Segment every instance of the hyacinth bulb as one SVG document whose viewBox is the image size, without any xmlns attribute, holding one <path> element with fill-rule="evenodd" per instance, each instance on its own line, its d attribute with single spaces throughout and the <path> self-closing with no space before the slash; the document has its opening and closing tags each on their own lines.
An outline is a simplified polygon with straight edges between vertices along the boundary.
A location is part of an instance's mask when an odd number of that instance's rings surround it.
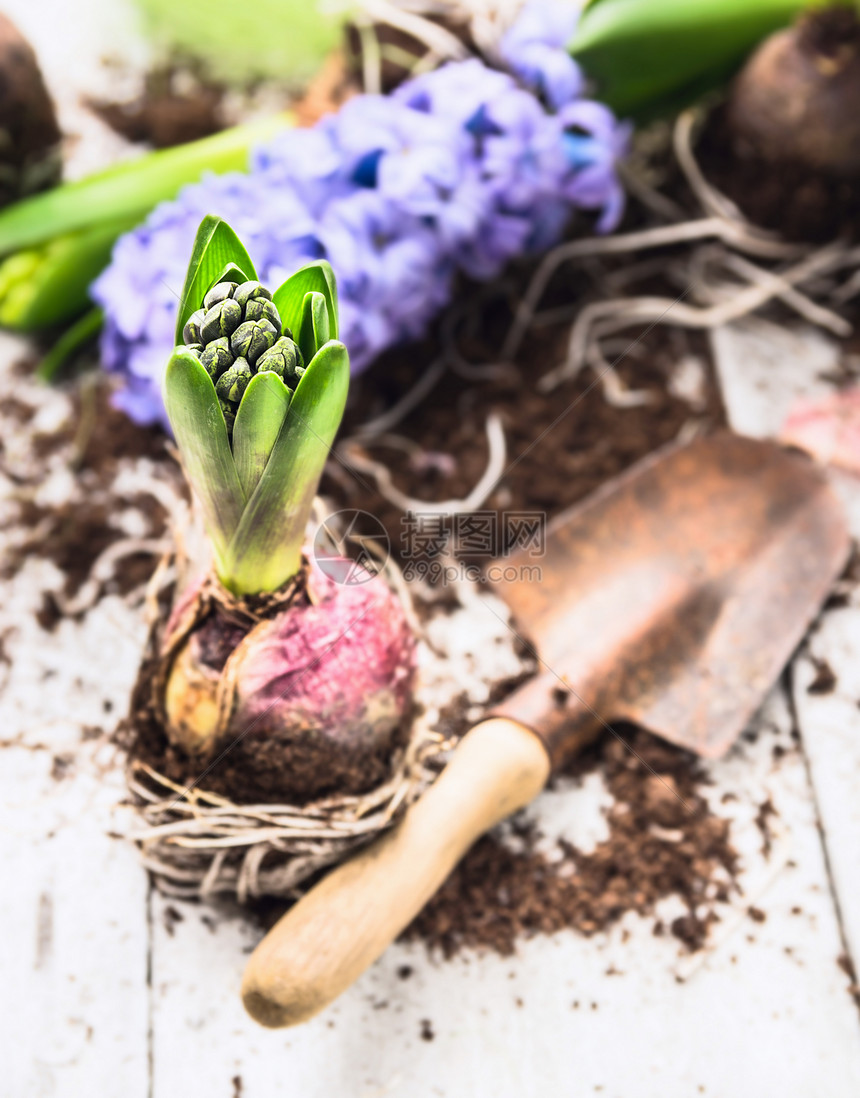
<svg viewBox="0 0 860 1098">
<path fill-rule="evenodd" d="M 306 594 L 253 632 L 215 612 L 188 637 L 174 660 L 164 697 L 168 737 L 202 767 L 229 747 L 229 766 L 245 797 L 267 799 L 287 796 L 300 802 L 334 790 L 358 793 L 386 778 L 392 752 L 407 736 L 415 665 L 415 642 L 400 602 L 381 577 L 367 576 L 366 582 L 339 584 L 312 564 Z M 226 659 L 231 658 L 230 679 L 236 685 L 227 717 L 219 727 L 219 704 Z M 174 613 L 166 641 L 188 605 L 197 593 L 192 590 Z M 352 568 L 353 580 L 361 572 Z"/>
<path fill-rule="evenodd" d="M 776 164 L 789 162 L 842 179 L 860 179 L 860 114 L 856 108 L 860 97 L 860 16 L 851 6 L 835 6 L 809 12 L 794 25 L 770 36 L 757 49 L 733 83 L 728 102 L 728 120 L 738 148 L 744 155 L 752 153 Z"/>
</svg>

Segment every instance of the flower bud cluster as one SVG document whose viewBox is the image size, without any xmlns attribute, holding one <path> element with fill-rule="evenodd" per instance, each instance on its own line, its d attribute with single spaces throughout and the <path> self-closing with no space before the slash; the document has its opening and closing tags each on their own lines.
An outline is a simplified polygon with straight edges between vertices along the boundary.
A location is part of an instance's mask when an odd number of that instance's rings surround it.
<svg viewBox="0 0 860 1098">
<path fill-rule="evenodd" d="M 257 281 L 237 282 L 223 281 L 213 286 L 204 297 L 202 307 L 191 315 L 183 330 L 184 343 L 199 359 L 213 380 L 230 436 L 239 404 L 251 379 L 255 374 L 267 371 L 277 374 L 292 391 L 305 370 L 301 352 L 289 329 L 283 330 L 280 316 L 269 291 Z"/>
</svg>

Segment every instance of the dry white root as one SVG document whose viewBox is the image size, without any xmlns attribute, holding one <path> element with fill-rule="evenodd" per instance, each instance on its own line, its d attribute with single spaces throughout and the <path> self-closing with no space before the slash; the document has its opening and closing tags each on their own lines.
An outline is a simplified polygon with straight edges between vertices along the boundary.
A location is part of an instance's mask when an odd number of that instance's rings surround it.
<svg viewBox="0 0 860 1098">
<path fill-rule="evenodd" d="M 391 775 L 384 784 L 362 796 L 332 797 L 299 807 L 275 804 L 241 805 L 197 787 L 183 788 L 139 761 L 130 763 L 127 786 L 140 805 L 139 812 L 145 826 L 131 836 L 140 848 L 144 865 L 152 872 L 161 891 L 184 898 L 207 898 L 223 894 L 235 895 L 241 903 L 260 896 L 294 897 L 300 885 L 316 872 L 339 861 L 387 828 L 434 777 L 429 763 L 448 746 L 420 720 L 415 722 L 408 746 L 393 760 Z"/>
<path fill-rule="evenodd" d="M 809 322 L 844 338 L 853 327 L 828 305 L 841 305 L 857 293 L 860 283 L 853 269 L 860 258 L 860 249 L 838 241 L 815 249 L 789 243 L 747 221 L 735 205 L 706 179 L 694 154 L 694 134 L 701 117 L 689 110 L 676 121 L 673 137 L 674 154 L 705 216 L 680 222 L 675 205 L 640 180 L 633 189 L 654 216 L 669 223 L 615 236 L 572 240 L 547 253 L 538 267 L 516 312 L 502 349 L 502 359 L 513 360 L 530 329 L 553 320 L 552 311 L 537 311 L 553 276 L 566 264 L 586 265 L 603 256 L 637 255 L 686 244 L 691 247 L 669 264 L 669 273 L 680 289 L 676 297 L 618 295 L 618 277 L 597 271 L 601 299 L 572 310 L 574 317 L 565 360 L 541 379 L 540 386 L 544 392 L 577 375 L 584 366 L 591 366 L 609 402 L 624 407 L 642 401 L 622 388 L 614 375 L 614 368 L 657 324 L 706 331 L 739 319 L 778 299 Z M 607 356 L 606 342 L 627 328 L 644 326 L 645 331 L 613 357 Z M 853 271 L 845 282 L 839 280 L 846 269 Z"/>
<path fill-rule="evenodd" d="M 439 501 L 428 501 L 411 498 L 395 486 L 389 467 L 370 458 L 366 451 L 366 443 L 362 436 L 345 440 L 338 448 L 337 455 L 346 468 L 372 476 L 380 495 L 404 512 L 448 515 L 476 510 L 482 506 L 504 473 L 506 462 L 506 448 L 504 432 L 500 417 L 493 412 L 486 419 L 486 430 L 489 453 L 487 467 L 479 480 L 465 498 Z"/>
</svg>

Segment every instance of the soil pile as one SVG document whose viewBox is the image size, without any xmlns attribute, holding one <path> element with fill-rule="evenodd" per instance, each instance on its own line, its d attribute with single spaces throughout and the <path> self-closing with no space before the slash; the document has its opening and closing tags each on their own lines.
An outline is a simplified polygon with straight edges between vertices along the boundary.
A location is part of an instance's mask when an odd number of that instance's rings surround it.
<svg viewBox="0 0 860 1098">
<path fill-rule="evenodd" d="M 615 802 L 608 813 L 609 837 L 587 854 L 562 839 L 551 857 L 534 849 L 539 837 L 531 827 L 513 827 L 524 849 L 515 850 L 494 832 L 480 839 L 405 933 L 406 940 L 420 938 L 447 957 L 465 948 L 488 948 L 507 955 L 515 950 L 517 938 L 572 928 L 587 935 L 606 929 L 628 911 L 651 915 L 659 901 L 672 894 L 681 898 L 688 909 L 666 927 L 658 920 L 654 934 L 671 933 L 691 951 L 700 948 L 714 919 L 712 901 L 728 901 L 738 860 L 729 840 L 729 820 L 714 816 L 700 790 L 701 775 L 693 756 L 658 741 L 641 730 L 625 728 L 622 742 L 608 737 L 577 769 L 600 768 Z"/>
</svg>

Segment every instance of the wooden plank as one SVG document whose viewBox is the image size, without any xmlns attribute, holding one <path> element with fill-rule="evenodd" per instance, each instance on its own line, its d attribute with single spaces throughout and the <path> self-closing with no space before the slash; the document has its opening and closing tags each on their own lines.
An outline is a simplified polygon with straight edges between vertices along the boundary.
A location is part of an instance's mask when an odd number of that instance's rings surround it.
<svg viewBox="0 0 860 1098">
<path fill-rule="evenodd" d="M 848 605 L 831 608 L 821 619 L 795 665 L 794 700 L 818 802 L 835 888 L 839 901 L 846 943 L 856 963 L 860 954 L 860 769 L 860 592 L 853 583 L 844 592 Z M 843 498 L 854 538 L 860 540 L 860 482 L 846 475 L 838 476 L 838 487 Z M 826 676 L 831 672 L 836 679 L 831 689 L 827 689 Z M 824 675 L 824 692 L 820 692 L 822 680 L 819 671 Z"/>
<path fill-rule="evenodd" d="M 5 993 L 2 1007 L 4 1080 L 2 1090 L 7 1094 L 122 1095 L 132 1098 L 146 1098 L 148 1091 L 147 885 L 132 849 L 106 834 L 117 825 L 110 812 L 121 791 L 118 783 L 91 772 L 56 782 L 52 754 L 20 747 L 3 749 L 4 803 L 0 819 L 0 870 L 5 885 L 0 896 L 0 923 L 4 930 L 0 954 Z"/>
<path fill-rule="evenodd" d="M 33 559 L 4 587 L 0 599 L 0 629 L 8 662 L 3 669 L 0 763 L 4 790 L 0 808 L 0 923 L 4 931 L 0 945 L 0 970 L 3 974 L 3 1094 L 121 1094 L 130 1098 L 147 1098 L 149 1085 L 148 883 L 131 844 L 109 836 L 127 825 L 116 805 L 125 795 L 121 758 L 106 737 L 126 705 L 145 634 L 139 611 L 114 598 L 103 599 L 80 621 L 62 620 L 53 633 L 41 628 L 36 615 L 44 591 L 60 587 L 63 578 L 46 562 Z"/>
<path fill-rule="evenodd" d="M 719 327 L 709 334 L 715 366 L 729 421 L 735 431 L 752 437 L 767 438 L 777 434 L 789 411 L 798 399 L 826 396 L 833 388 L 822 376 L 835 371 L 841 350 L 835 340 L 806 324 L 779 325 L 757 317 L 750 317 L 736 323 Z"/>
<path fill-rule="evenodd" d="M 675 939 L 653 937 L 653 922 L 628 915 L 612 932 L 586 939 L 570 932 L 522 943 L 515 958 L 469 954 L 448 962 L 431 961 L 421 945 L 396 945 L 330 1010 L 297 1031 L 265 1032 L 244 1016 L 237 994 L 244 962 L 258 935 L 247 922 L 192 905 L 154 898 L 154 1098 L 190 1093 L 239 1093 L 248 1098 L 280 1094 L 316 1098 L 326 1095 L 391 1096 L 473 1095 L 477 1098 L 543 1098 L 550 1094 L 599 1094 L 615 1098 L 686 1098 L 697 1093 L 748 1098 L 768 1093 L 794 1098 L 825 1092 L 829 1098 L 853 1098 L 860 1087 L 860 1027 L 845 975 L 836 963 L 841 947 L 804 761 L 791 735 L 791 718 L 783 696 L 775 693 L 762 715 L 760 736 L 710 768 L 714 807 L 729 792 L 736 798 L 720 808 L 734 819 L 732 838 L 743 854 L 745 889 L 732 935 L 681 983 L 676 977 L 681 959 Z M 532 809 L 542 831 L 581 840 L 601 838 L 601 811 L 608 793 L 594 774 L 584 783 L 543 795 Z M 769 797 L 785 836 L 774 843 L 775 864 L 764 857 L 755 815 Z M 766 913 L 762 924 L 740 915 L 751 902 Z M 731 925 L 737 913 L 723 905 L 723 923 Z M 414 970 L 407 980 L 398 974 L 405 964 Z M 665 916 L 677 914 L 667 902 Z"/>
<path fill-rule="evenodd" d="M 843 920 L 845 940 L 856 962 L 860 955 L 860 803 L 857 792 L 860 787 L 860 675 L 860 596 L 853 590 L 848 607 L 827 610 L 811 634 L 802 655 L 795 663 L 793 696 L 817 802 L 836 893 Z M 730 421 L 736 429 L 765 436 L 777 433 L 792 404 L 799 399 L 813 399 L 832 392 L 833 386 L 821 376 L 835 371 L 841 353 L 838 343 L 803 324 L 783 330 L 754 319 L 716 332 L 711 343 Z M 834 470 L 831 479 L 842 499 L 854 539 L 860 539 L 860 481 Z M 837 676 L 834 691 L 822 694 L 808 692 L 817 675 L 817 661 L 823 661 Z"/>
</svg>

